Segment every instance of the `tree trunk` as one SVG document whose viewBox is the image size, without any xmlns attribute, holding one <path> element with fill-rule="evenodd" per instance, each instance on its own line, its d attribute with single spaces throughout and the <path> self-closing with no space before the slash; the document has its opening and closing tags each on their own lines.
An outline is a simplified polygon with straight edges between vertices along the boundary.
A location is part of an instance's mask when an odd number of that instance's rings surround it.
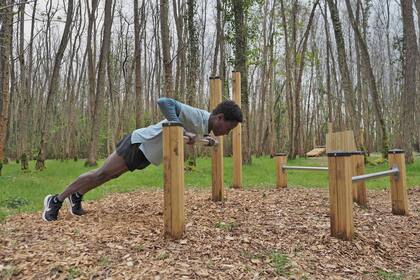
<svg viewBox="0 0 420 280">
<path fill-rule="evenodd" d="M 105 5 L 105 18 L 103 32 L 103 36 L 99 59 L 98 71 L 96 88 L 96 92 L 92 122 L 91 129 L 89 145 L 89 153 L 87 161 L 85 162 L 85 166 L 96 166 L 97 152 L 97 148 L 99 139 L 99 135 L 101 120 L 101 116 L 102 108 L 104 100 L 105 88 L 105 73 L 106 67 L 108 60 L 108 56 L 110 48 L 110 39 L 112 23 L 113 14 L 112 7 L 112 0 L 106 0 Z"/>
<path fill-rule="evenodd" d="M 162 52 L 164 69 L 165 93 L 166 97 L 175 98 L 172 88 L 173 79 L 172 78 L 172 63 L 170 51 L 170 37 L 169 32 L 168 11 L 169 7 L 168 6 L 168 0 L 160 0 L 160 14 L 161 36 Z"/>
<path fill-rule="evenodd" d="M 69 38 L 73 15 L 73 0 L 69 0 L 67 8 L 67 14 L 65 26 L 59 48 L 56 54 L 54 64 L 53 73 L 51 77 L 48 91 L 47 98 L 46 108 L 43 120 L 41 135 L 40 148 L 36 164 L 36 170 L 43 170 L 45 166 L 47 143 L 49 136 L 49 129 L 50 131 L 49 123 L 52 113 L 53 99 L 57 93 L 59 82 L 59 77 L 61 65 L 61 61 L 63 57 Z"/>
<path fill-rule="evenodd" d="M 414 113 L 416 110 L 415 102 L 416 96 L 416 67 L 418 56 L 417 42 L 413 17 L 413 9 L 411 0 L 402 0 L 401 5 L 403 25 L 403 39 L 404 55 L 405 53 L 403 64 L 404 88 L 402 96 L 402 128 L 401 126 L 402 134 L 403 148 L 405 152 L 406 163 L 413 163 L 414 160 L 413 155 L 413 150 L 412 145 L 415 138 L 415 117 Z"/>
<path fill-rule="evenodd" d="M 380 99 L 378 91 L 376 84 L 376 80 L 373 71 L 367 45 L 359 29 L 352 10 L 349 0 L 346 0 L 346 4 L 350 19 L 350 21 L 356 36 L 358 44 L 359 44 L 362 58 L 362 69 L 364 69 L 363 73 L 364 72 L 369 85 L 370 91 L 381 130 L 382 136 L 382 154 L 384 158 L 387 158 L 389 146 L 388 141 L 388 134 L 386 128 L 385 120 L 383 114 L 382 107 L 380 103 Z"/>
<path fill-rule="evenodd" d="M 250 141 L 249 107 L 248 92 L 248 86 L 247 51 L 248 47 L 247 42 L 247 29 L 245 15 L 246 13 L 244 0 L 232 0 L 234 15 L 234 28 L 235 32 L 234 38 L 235 42 L 234 46 L 235 62 L 235 70 L 241 73 L 241 100 L 242 106 L 241 106 L 244 117 L 243 124 L 243 130 L 244 134 L 243 141 L 243 160 L 245 164 L 252 164 Z"/>
<path fill-rule="evenodd" d="M 135 104 L 136 104 L 135 108 L 136 114 L 136 128 L 142 127 L 143 111 L 143 96 L 141 78 L 141 36 L 140 31 L 141 27 L 140 24 L 139 13 L 138 0 L 134 0 L 134 17 L 135 39 L 135 49 L 134 53 L 135 61 L 135 92 L 136 100 Z M 144 22 L 144 14 L 145 4 L 143 0 L 141 11 L 142 11 L 142 22 Z"/>
<path fill-rule="evenodd" d="M 3 162 L 5 158 L 4 153 L 6 141 L 6 133 L 9 113 L 8 112 L 9 107 L 8 103 L 9 97 L 10 65 L 11 61 L 11 46 L 10 41 L 12 40 L 13 18 L 13 9 L 12 9 L 14 1 L 2 0 L 0 6 L 5 7 L 2 12 L 0 35 L 0 107 L 0 177 L 2 173 Z"/>
<path fill-rule="evenodd" d="M 341 77 L 341 81 L 347 115 L 350 122 L 351 128 L 357 135 L 358 129 L 358 124 L 356 124 L 355 120 L 352 116 L 356 115 L 355 109 L 355 105 L 353 87 L 351 79 L 347 62 L 347 58 L 345 50 L 345 45 L 343 33 L 338 11 L 336 5 L 333 0 L 327 0 L 328 6 L 329 6 L 330 14 L 333 24 L 335 37 L 336 41 L 336 47 L 338 55 L 338 59 L 339 69 Z"/>
</svg>

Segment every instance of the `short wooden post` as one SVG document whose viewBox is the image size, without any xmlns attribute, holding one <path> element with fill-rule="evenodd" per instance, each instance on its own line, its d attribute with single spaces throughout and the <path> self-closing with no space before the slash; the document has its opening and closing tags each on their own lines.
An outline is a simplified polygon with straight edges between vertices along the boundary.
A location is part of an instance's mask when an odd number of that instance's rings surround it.
<svg viewBox="0 0 420 280">
<path fill-rule="evenodd" d="M 175 239 L 181 238 L 185 228 L 184 203 L 185 205 L 184 192 L 184 152 L 183 129 L 182 124 L 175 122 L 163 123 L 163 153 L 164 175 L 164 225 L 165 237 L 169 237 Z"/>
<path fill-rule="evenodd" d="M 354 232 L 353 223 L 352 180 L 352 167 L 350 153 L 346 152 L 337 151 L 328 153 L 329 186 L 330 210 L 331 236 L 333 236 L 343 240 L 352 240 Z"/>
<path fill-rule="evenodd" d="M 224 198 L 224 191 L 223 172 L 224 168 L 223 161 L 223 137 L 221 136 L 216 137 L 219 144 L 213 149 L 212 154 L 212 201 L 222 201 Z M 221 89 L 221 80 L 219 77 L 210 78 L 210 84 L 211 98 L 210 107 L 212 111 L 222 100 Z"/>
<path fill-rule="evenodd" d="M 360 182 L 353 183 L 352 189 L 353 193 L 353 201 L 357 203 L 360 207 L 367 207 L 367 200 L 366 185 L 365 181 L 358 181 Z M 365 174 L 364 156 L 364 152 L 362 151 L 353 151 L 355 152 L 351 152 L 352 163 L 353 167 L 353 172 L 352 176 Z"/>
<path fill-rule="evenodd" d="M 389 168 L 396 167 L 399 169 L 399 174 L 396 176 L 390 176 L 391 191 L 392 207 L 392 213 L 398 215 L 409 215 L 408 204 L 407 192 L 406 187 L 406 176 L 405 155 L 403 150 L 397 149 L 393 149 L 388 151 Z"/>
<path fill-rule="evenodd" d="M 232 188 L 243 188 L 242 181 L 242 142 L 242 137 L 241 122 L 233 129 L 232 134 L 233 158 L 233 179 Z M 232 72 L 233 101 L 241 108 L 241 72 Z"/>
<path fill-rule="evenodd" d="M 287 164 L 287 154 L 285 153 L 276 153 L 271 157 L 275 157 L 276 163 L 276 185 L 277 189 L 287 188 L 287 174 L 286 170 L 283 169 L 283 166 Z"/>
</svg>

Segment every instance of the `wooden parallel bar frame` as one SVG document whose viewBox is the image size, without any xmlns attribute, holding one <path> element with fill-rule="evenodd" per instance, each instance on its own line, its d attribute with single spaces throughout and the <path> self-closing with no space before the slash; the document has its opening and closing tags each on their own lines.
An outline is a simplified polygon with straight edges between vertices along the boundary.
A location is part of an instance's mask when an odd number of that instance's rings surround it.
<svg viewBox="0 0 420 280">
<path fill-rule="evenodd" d="M 184 190 L 184 149 L 183 128 L 180 123 L 169 122 L 163 124 L 163 154 L 164 176 L 164 236 L 174 239 L 178 239 L 182 237 L 185 227 L 185 218 L 184 209 L 185 205 Z"/>
<path fill-rule="evenodd" d="M 224 171 L 223 152 L 223 137 L 221 136 L 216 137 L 219 145 L 213 149 L 212 154 L 212 200 L 216 202 L 217 201 L 223 201 L 225 197 L 224 184 L 224 176 L 223 169 Z M 222 85 L 220 77 L 210 77 L 210 97 L 211 95 L 210 109 L 213 110 L 222 100 Z"/>
<path fill-rule="evenodd" d="M 338 151 L 328 153 L 329 183 L 330 214 L 331 236 L 344 240 L 352 240 L 354 235 L 352 189 L 352 170 L 351 153 Z"/>
<path fill-rule="evenodd" d="M 233 177 L 232 188 L 240 189 L 243 188 L 242 177 L 242 130 L 241 123 L 237 123 L 239 124 L 233 129 L 232 134 L 233 158 Z M 232 74 L 232 83 L 233 101 L 241 108 L 241 73 L 233 71 Z"/>
<path fill-rule="evenodd" d="M 353 201 L 357 203 L 360 207 L 366 208 L 367 206 L 367 194 L 366 185 L 365 181 L 361 181 L 359 182 L 354 182 L 352 187 Z M 353 151 L 355 152 L 351 152 L 351 156 L 353 168 L 353 172 L 352 176 L 355 176 L 365 174 L 364 152 L 362 151 Z"/>
<path fill-rule="evenodd" d="M 398 176 L 390 176 L 391 193 L 392 207 L 392 213 L 396 215 L 409 215 L 409 211 L 408 202 L 406 180 L 406 175 L 405 154 L 403 150 L 397 149 L 393 149 L 388 151 L 388 155 L 389 167 L 392 168 L 396 167 L 400 170 Z"/>
</svg>

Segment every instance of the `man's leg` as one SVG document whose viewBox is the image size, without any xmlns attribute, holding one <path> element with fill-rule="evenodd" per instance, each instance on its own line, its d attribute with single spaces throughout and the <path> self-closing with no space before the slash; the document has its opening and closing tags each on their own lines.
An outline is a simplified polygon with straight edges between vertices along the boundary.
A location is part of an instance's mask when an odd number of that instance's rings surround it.
<svg viewBox="0 0 420 280">
<path fill-rule="evenodd" d="M 108 181 L 113 178 L 117 178 L 128 170 L 124 159 L 114 151 L 106 160 L 102 167 L 81 175 L 73 182 L 59 195 L 48 195 L 44 200 L 44 210 L 41 217 L 46 221 L 50 221 L 57 220 L 59 210 L 61 207 L 63 201 L 68 197 L 70 201 L 70 212 L 74 215 L 82 215 L 85 213 L 81 206 L 82 197 L 81 196 L 90 190 Z"/>
<path fill-rule="evenodd" d="M 58 200 L 62 201 L 70 195 L 74 193 L 78 192 L 83 195 L 90 190 L 95 188 L 111 179 L 119 177 L 122 174 L 129 170 L 128 169 L 124 160 L 123 157 L 120 156 L 114 151 L 106 160 L 102 167 L 83 174 L 81 175 L 65 189 L 62 193 L 58 195 Z"/>
</svg>

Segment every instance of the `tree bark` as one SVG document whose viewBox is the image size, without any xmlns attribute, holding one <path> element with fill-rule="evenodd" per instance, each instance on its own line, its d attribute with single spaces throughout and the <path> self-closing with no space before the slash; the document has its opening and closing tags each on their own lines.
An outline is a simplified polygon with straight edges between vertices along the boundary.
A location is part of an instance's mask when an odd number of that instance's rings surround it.
<svg viewBox="0 0 420 280">
<path fill-rule="evenodd" d="M 415 117 L 414 113 L 416 110 L 415 104 L 416 94 L 416 67 L 418 55 L 417 41 L 416 36 L 413 17 L 413 9 L 411 0 L 402 0 L 401 5 L 403 25 L 403 41 L 404 55 L 405 53 L 403 64 L 404 88 L 402 96 L 402 119 L 401 124 L 403 149 L 405 150 L 406 163 L 413 163 L 414 160 L 413 155 L 413 150 L 412 145 L 415 138 Z"/>
<path fill-rule="evenodd" d="M 99 139 L 99 135 L 101 120 L 101 116 L 102 108 L 104 100 L 105 88 L 105 77 L 106 67 L 108 60 L 108 56 L 110 48 L 110 39 L 112 23 L 113 14 L 112 7 L 112 0 L 106 0 L 105 5 L 105 18 L 103 32 L 103 36 L 99 59 L 98 71 L 97 78 L 96 88 L 96 92 L 92 122 L 91 129 L 89 145 L 89 153 L 87 161 L 85 162 L 85 166 L 96 166 L 97 152 L 97 148 Z"/>
<path fill-rule="evenodd" d="M 368 82 L 376 114 L 378 119 L 382 134 L 382 154 L 384 158 L 387 158 L 389 148 L 388 139 L 388 135 L 384 118 L 383 113 L 382 107 L 380 103 L 380 99 L 376 83 L 376 79 L 373 72 L 371 61 L 367 45 L 360 31 L 354 16 L 351 5 L 349 0 L 345 0 L 346 4 L 349 15 L 350 21 L 356 36 L 358 44 L 359 44 L 362 58 L 362 68 Z"/>
<path fill-rule="evenodd" d="M 162 56 L 163 60 L 162 60 L 164 68 L 165 93 L 166 97 L 174 98 L 173 88 L 172 86 L 173 82 L 172 73 L 172 63 L 170 51 L 170 37 L 169 32 L 168 11 L 169 7 L 168 6 L 168 0 L 160 0 L 160 16 L 161 34 Z"/>
<path fill-rule="evenodd" d="M 9 107 L 8 103 L 9 99 L 9 88 L 10 74 L 11 52 L 11 46 L 10 41 L 12 40 L 13 20 L 13 10 L 12 8 L 14 1 L 3 0 L 0 2 L 2 6 L 7 6 L 3 10 L 3 14 L 1 20 L 2 25 L 0 31 L 0 75 L 0 177 L 2 173 L 3 162 L 5 158 L 4 153 L 6 141 L 6 136 L 8 120 L 9 113 L 8 112 Z"/>
<path fill-rule="evenodd" d="M 66 22 L 59 48 L 56 54 L 54 64 L 53 72 L 50 80 L 46 106 L 45 112 L 43 120 L 41 136 L 40 147 L 36 164 L 36 170 L 43 170 L 45 167 L 45 163 L 47 150 L 47 143 L 49 136 L 49 129 L 50 131 L 49 123 L 52 113 L 53 99 L 57 93 L 59 82 L 59 77 L 61 65 L 61 61 L 63 57 L 67 44 L 69 40 L 70 30 L 72 24 L 73 12 L 73 0 L 69 0 L 68 2 Z"/>
<path fill-rule="evenodd" d="M 234 46 L 235 62 L 235 70 L 241 73 L 241 100 L 242 106 L 241 106 L 244 118 L 243 123 L 243 127 L 244 137 L 242 138 L 243 142 L 243 162 L 246 164 L 252 164 L 250 141 L 249 107 L 248 90 L 248 80 L 247 55 L 246 55 L 248 47 L 247 40 L 247 27 L 245 18 L 246 14 L 245 4 L 244 0 L 232 0 L 234 16 L 234 38 L 235 42 Z"/>
</svg>

